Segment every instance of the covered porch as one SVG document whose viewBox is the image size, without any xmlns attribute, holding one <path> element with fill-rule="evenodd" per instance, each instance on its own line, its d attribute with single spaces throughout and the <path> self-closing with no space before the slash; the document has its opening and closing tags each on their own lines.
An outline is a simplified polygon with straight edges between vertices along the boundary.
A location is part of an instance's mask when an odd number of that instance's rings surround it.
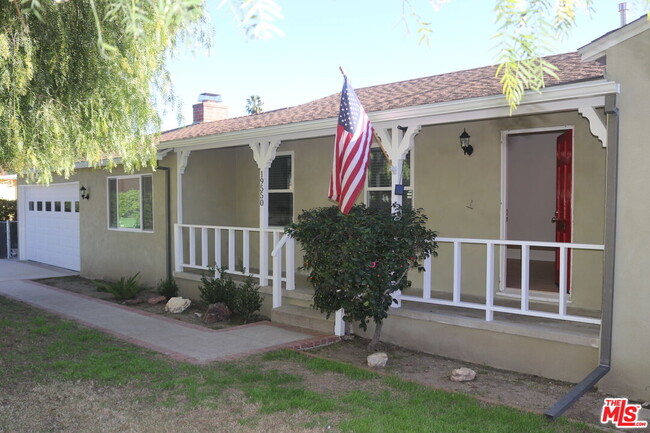
<svg viewBox="0 0 650 433">
<path fill-rule="evenodd" d="M 411 117 L 392 120 L 380 113 L 375 125 L 389 155 L 387 185 L 367 185 L 363 202 L 383 194 L 391 202 L 401 202 L 403 196 L 396 194 L 395 185 L 406 184 L 404 165 L 409 167 L 407 188 L 412 206 L 424 208 L 431 228 L 438 231 L 439 256 L 426 261 L 424 273 L 412 272 L 413 288 L 395 295 L 396 302 L 385 323 L 383 335 L 385 341 L 428 352 L 564 380 L 578 381 L 598 363 L 605 248 L 605 175 L 608 163 L 603 113 L 605 96 L 613 87 L 600 83 L 571 90 L 573 98 L 524 104 L 517 116 L 507 117 L 506 108 L 488 108 L 457 112 L 413 112 Z M 174 226 L 174 269 L 182 287 L 196 287 L 201 272 L 223 267 L 230 275 L 255 275 L 267 298 L 263 312 L 278 321 L 340 335 L 345 331 L 340 315 L 326 319 L 310 307 L 312 290 L 305 275 L 297 269 L 303 264 L 299 247 L 284 232 L 276 217 L 286 211 L 294 219 L 304 209 L 330 205 L 325 194 L 330 171 L 334 121 L 292 126 L 290 130 L 254 131 L 177 148 L 177 222 Z M 508 225 L 508 158 L 510 137 L 555 137 L 569 132 L 575 145 L 572 166 L 572 209 L 567 217 L 575 229 L 568 239 L 558 242 L 514 236 Z M 278 155 L 290 161 L 290 175 L 280 189 L 271 168 Z M 456 143 L 462 130 L 471 131 L 475 150 L 471 157 L 464 155 Z M 290 198 L 290 208 L 274 205 L 272 196 Z M 521 349 L 526 355 L 512 356 Z M 544 221 L 550 224 L 552 213 Z"/>
</svg>

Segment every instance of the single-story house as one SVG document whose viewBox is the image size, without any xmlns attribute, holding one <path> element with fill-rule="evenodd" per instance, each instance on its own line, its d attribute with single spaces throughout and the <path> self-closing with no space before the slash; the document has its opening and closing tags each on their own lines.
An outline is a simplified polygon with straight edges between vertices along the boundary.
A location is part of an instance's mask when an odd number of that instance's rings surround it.
<svg viewBox="0 0 650 433">
<path fill-rule="evenodd" d="M 392 166 L 377 147 L 372 149 L 366 186 L 358 201 L 388 209 L 393 201 L 425 209 L 430 227 L 439 232 L 439 256 L 426 262 L 426 273 L 413 275 L 414 286 L 400 295 L 384 324 L 383 339 L 413 349 L 576 383 L 587 377 L 604 376 L 598 384 L 604 391 L 634 399 L 650 400 L 650 345 L 646 339 L 650 329 L 650 231 L 647 221 L 650 205 L 645 187 L 649 182 L 650 153 L 646 149 L 650 135 L 650 24 L 644 16 L 572 52 L 548 57 L 559 69 L 557 79 L 551 77 L 542 93 L 527 92 L 517 110 L 511 114 L 492 66 L 358 89 L 357 93 L 388 152 Z M 131 173 L 80 168 L 71 179 L 56 179 L 50 187 L 19 185 L 20 257 L 77 270 L 92 278 L 117 278 L 140 272 L 145 283 L 153 284 L 172 273 L 185 295 L 196 298 L 199 274 L 216 264 L 234 274 L 253 273 L 268 297 L 263 310 L 276 321 L 340 332 L 340 322 L 328 321 L 309 308 L 310 290 L 298 268 L 302 263 L 299 246 L 283 234 L 283 227 L 305 209 L 331 205 L 327 197 L 339 100 L 336 94 L 293 107 L 237 118 L 226 118 L 224 104 L 214 95 L 206 94 L 195 107 L 194 124 L 162 133 L 157 168 Z M 473 154 L 460 146 L 459 135 L 468 133 Z M 404 195 L 395 194 L 396 184 L 404 185 Z"/>
<path fill-rule="evenodd" d="M 12 201 L 17 199 L 17 175 L 13 174 L 8 174 L 0 170 L 0 200 L 10 200 Z"/>
</svg>

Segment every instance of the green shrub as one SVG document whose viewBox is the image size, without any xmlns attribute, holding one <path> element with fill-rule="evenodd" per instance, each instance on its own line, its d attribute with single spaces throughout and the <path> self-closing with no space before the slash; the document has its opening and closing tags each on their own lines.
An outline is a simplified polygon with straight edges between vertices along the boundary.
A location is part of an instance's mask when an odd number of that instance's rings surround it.
<svg viewBox="0 0 650 433">
<path fill-rule="evenodd" d="M 202 274 L 201 279 L 202 284 L 199 287 L 201 300 L 207 304 L 222 303 L 226 304 L 232 312 L 242 317 L 245 322 L 250 321 L 262 306 L 263 298 L 259 291 L 259 286 L 252 275 L 245 276 L 243 284 L 237 285 L 223 267 L 218 269 L 210 268 L 208 273 Z M 215 273 L 218 274 L 218 279 L 214 277 Z"/>
<path fill-rule="evenodd" d="M 119 280 L 115 282 L 108 282 L 106 283 L 98 281 L 94 281 L 94 284 L 98 287 L 98 291 L 107 292 L 113 295 L 117 300 L 122 301 L 133 298 L 138 294 L 146 289 L 146 287 L 139 284 L 139 272 L 128 278 L 123 277 Z"/>
<path fill-rule="evenodd" d="M 217 269 L 212 267 L 209 270 L 209 274 L 203 273 L 201 277 L 202 284 L 199 286 L 200 296 L 201 300 L 207 304 L 212 304 L 222 302 L 226 304 L 231 310 L 233 310 L 237 287 L 233 280 L 223 267 Z M 217 278 L 214 277 L 215 273 L 218 273 L 219 277 Z"/>
<path fill-rule="evenodd" d="M 243 284 L 236 289 L 234 302 L 235 300 L 233 311 L 241 316 L 245 322 L 249 322 L 254 316 L 256 312 L 260 310 L 263 301 L 263 297 L 259 292 L 259 286 L 252 275 L 247 275 L 244 279 Z"/>
<path fill-rule="evenodd" d="M 158 284 L 156 289 L 158 294 L 164 296 L 168 299 L 173 297 L 177 297 L 179 289 L 175 280 L 173 277 L 168 277 L 167 279 L 161 280 Z"/>
<path fill-rule="evenodd" d="M 421 209 L 413 210 L 393 204 L 394 213 L 390 214 L 383 210 L 368 208 L 364 205 L 355 205 L 347 215 L 342 214 L 336 206 L 301 211 L 296 223 L 290 224 L 285 231 L 299 242 L 304 251 L 304 269 L 310 271 L 309 279 L 315 289 L 313 307 L 329 315 L 343 307 L 345 313 L 344 320 L 356 323 L 365 330 L 369 321 L 373 320 L 376 325 L 371 346 L 375 346 L 379 341 L 383 319 L 387 317 L 389 308 L 393 301 L 392 293 L 412 286 L 407 276 L 410 269 L 423 270 L 423 261 L 430 256 L 436 256 L 436 233 L 426 227 L 426 218 Z"/>
</svg>

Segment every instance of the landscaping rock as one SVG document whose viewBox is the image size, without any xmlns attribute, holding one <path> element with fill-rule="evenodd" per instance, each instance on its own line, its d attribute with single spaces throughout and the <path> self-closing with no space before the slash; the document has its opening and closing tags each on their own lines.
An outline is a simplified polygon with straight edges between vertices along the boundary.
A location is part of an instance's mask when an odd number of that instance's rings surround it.
<svg viewBox="0 0 650 433">
<path fill-rule="evenodd" d="M 138 305 L 144 303 L 144 299 L 140 298 L 135 298 L 133 299 L 129 299 L 124 301 L 124 304 L 127 305 Z"/>
<path fill-rule="evenodd" d="M 453 370 L 452 375 L 450 378 L 451 381 L 460 382 L 473 381 L 476 377 L 476 372 L 471 369 L 467 368 L 461 368 Z"/>
<path fill-rule="evenodd" d="M 232 313 L 225 303 L 217 303 L 209 305 L 205 315 L 203 321 L 208 324 L 223 321 L 229 318 Z"/>
<path fill-rule="evenodd" d="M 367 362 L 369 367 L 375 367 L 384 368 L 386 365 L 388 358 L 387 354 L 384 352 L 377 352 L 372 354 L 367 357 Z"/>
<path fill-rule="evenodd" d="M 152 297 L 147 300 L 148 304 L 153 305 L 155 305 L 166 301 L 167 300 L 165 296 L 158 296 L 156 297 Z"/>
<path fill-rule="evenodd" d="M 170 312 L 168 313 L 176 314 L 184 312 L 191 305 L 191 301 L 188 299 L 180 297 L 172 297 L 167 303 L 165 307 L 165 311 Z"/>
</svg>

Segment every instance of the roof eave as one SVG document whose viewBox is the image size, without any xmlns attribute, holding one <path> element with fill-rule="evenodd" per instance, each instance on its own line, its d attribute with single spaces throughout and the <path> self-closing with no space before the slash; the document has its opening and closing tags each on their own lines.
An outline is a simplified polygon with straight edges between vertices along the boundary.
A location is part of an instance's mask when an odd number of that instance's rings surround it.
<svg viewBox="0 0 650 433">
<path fill-rule="evenodd" d="M 578 51 L 583 61 L 596 61 L 606 56 L 606 50 L 649 29 L 650 29 L 650 21 L 644 16 L 610 33 L 605 35 L 578 49 Z"/>
<path fill-rule="evenodd" d="M 265 141 L 272 137 L 278 137 L 283 140 L 310 138 L 335 134 L 336 117 L 237 131 L 160 142 L 157 147 L 166 149 L 172 147 L 176 150 L 188 149 L 189 150 L 246 145 L 256 141 Z M 465 112 L 468 119 L 477 117 L 468 113 L 486 112 L 486 117 L 502 117 L 509 114 L 509 108 L 503 94 L 483 97 L 407 107 L 368 113 L 370 120 L 376 125 L 393 122 L 447 116 L 462 117 Z M 583 99 L 617 93 L 620 87 L 617 83 L 602 78 L 593 80 L 550 87 L 546 88 L 540 93 L 533 91 L 526 92 L 515 115 L 528 114 L 532 112 L 542 112 L 554 109 L 548 103 Z M 572 104 L 565 104 L 566 109 L 571 109 Z"/>
</svg>

